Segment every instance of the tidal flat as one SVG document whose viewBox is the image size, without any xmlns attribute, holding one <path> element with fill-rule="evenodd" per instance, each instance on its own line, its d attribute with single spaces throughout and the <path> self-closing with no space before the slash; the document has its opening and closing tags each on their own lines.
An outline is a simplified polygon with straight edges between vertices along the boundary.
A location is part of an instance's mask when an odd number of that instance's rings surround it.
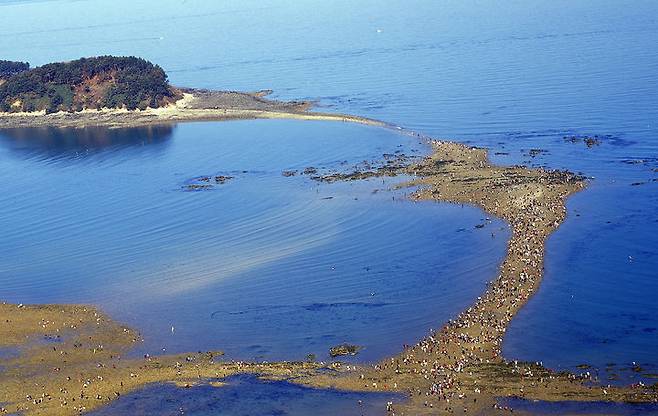
<svg viewBox="0 0 658 416">
<path fill-rule="evenodd" d="M 34 66 L 102 53 L 145 56 L 165 68 L 173 85 L 255 92 L 270 87 L 278 101 L 318 102 L 317 110 L 389 121 L 429 135 L 487 149 L 493 165 L 565 169 L 588 177 L 586 189 L 566 198 L 567 218 L 545 241 L 543 282 L 505 330 L 501 354 L 511 366 L 487 370 L 509 381 L 543 373 L 538 365 L 585 379 L 610 393 L 607 384 L 650 389 L 657 373 L 658 259 L 658 159 L 658 113 L 657 2 L 544 1 L 508 2 L 458 0 L 405 2 L 222 2 L 181 2 L 89 0 L 85 2 L 13 0 L 2 2 L 3 30 L 0 59 L 28 61 Z M 71 130 L 50 128 L 0 130 L 0 164 L 3 242 L 0 246 L 0 299 L 13 304 L 89 305 L 142 336 L 123 357 L 129 359 L 222 349 L 221 360 L 255 362 L 329 360 L 329 347 L 346 343 L 365 346 L 356 356 L 342 356 L 343 366 L 359 364 L 366 369 L 400 353 L 467 309 L 499 273 L 513 228 L 475 206 L 409 199 L 414 187 L 389 190 L 414 177 L 375 175 L 384 155 L 400 149 L 384 146 L 370 153 L 357 144 L 378 142 L 369 127 L 276 119 L 217 123 L 148 124 L 130 129 L 80 128 Z M 651 413 L 652 405 L 594 401 L 560 402 L 500 398 L 482 413 Z M 130 409 L 128 401 L 158 390 L 155 382 L 97 409 Z M 426 397 L 428 408 L 417 398 L 423 412 L 445 412 L 445 402 Z M 2 360 L 19 357 L 20 347 L 0 348 Z M 186 190 L 206 177 L 214 178 L 209 189 Z M 384 393 L 383 402 L 393 401 L 396 415 L 402 411 L 402 400 Z M 325 181 L 300 174 L 312 166 Z M 207 384 L 174 390 L 207 392 Z M 223 184 L 215 183 L 214 176 L 233 176 Z M 370 170 L 358 162 L 379 160 Z M 204 412 L 186 408 L 187 415 L 204 416 Z M 282 295 L 294 293 L 292 306 Z M 42 340 L 57 346 L 56 336 Z M 381 134 L 379 142 L 397 141 Z"/>
<path fill-rule="evenodd" d="M 535 363 L 522 363 L 503 359 L 500 354 L 503 336 L 512 318 L 536 290 L 542 278 L 545 240 L 565 218 L 565 199 L 586 186 L 584 178 L 565 171 L 497 166 L 490 163 L 485 150 L 425 137 L 432 149 L 431 155 L 413 163 L 396 167 L 398 171 L 411 179 L 398 187 L 414 187 L 408 198 L 418 201 L 441 201 L 480 206 L 487 212 L 508 222 L 513 230 L 506 256 L 498 273 L 475 303 L 446 325 L 400 353 L 372 365 L 310 360 L 295 362 L 255 362 L 224 360 L 222 351 L 188 354 L 145 354 L 143 358 L 126 357 L 142 337 L 137 332 L 112 320 L 93 307 L 57 305 L 50 306 L 3 304 L 2 347 L 20 347 L 20 356 L 7 360 L 0 381 L 5 411 L 33 414 L 73 414 L 94 409 L 151 383 L 173 382 L 183 387 L 238 374 L 254 373 L 266 379 L 285 380 L 313 387 L 368 392 L 388 392 L 404 395 L 405 400 L 390 400 L 386 409 L 397 414 L 478 413 L 485 411 L 499 411 L 496 400 L 505 396 L 554 401 L 566 400 L 636 402 L 656 402 L 656 389 L 650 386 L 612 387 L 597 385 L 588 376 L 554 372 Z M 342 179 L 331 173 L 331 181 Z M 398 128 L 402 134 L 414 134 Z M 345 180 L 354 179 L 347 173 Z"/>
</svg>

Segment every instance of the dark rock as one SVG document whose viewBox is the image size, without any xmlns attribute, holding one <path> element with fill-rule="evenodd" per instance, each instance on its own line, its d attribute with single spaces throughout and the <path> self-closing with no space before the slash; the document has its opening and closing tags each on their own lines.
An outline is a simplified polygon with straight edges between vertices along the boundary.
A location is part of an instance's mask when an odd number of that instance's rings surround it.
<svg viewBox="0 0 658 416">
<path fill-rule="evenodd" d="M 584 140 L 584 141 L 588 148 L 599 145 L 600 143 L 601 142 L 597 139 L 593 137 L 586 137 Z"/>
<path fill-rule="evenodd" d="M 354 345 L 348 344 L 341 344 L 330 348 L 329 352 L 331 357 L 343 356 L 348 355 L 356 355 L 362 347 Z"/>
<path fill-rule="evenodd" d="M 217 176 L 215 176 L 215 182 L 219 184 L 223 184 L 229 180 L 235 178 L 231 176 L 219 175 Z"/>
<path fill-rule="evenodd" d="M 190 184 L 183 186 L 183 189 L 187 191 L 199 191 L 212 189 L 212 185 L 206 184 Z"/>
</svg>

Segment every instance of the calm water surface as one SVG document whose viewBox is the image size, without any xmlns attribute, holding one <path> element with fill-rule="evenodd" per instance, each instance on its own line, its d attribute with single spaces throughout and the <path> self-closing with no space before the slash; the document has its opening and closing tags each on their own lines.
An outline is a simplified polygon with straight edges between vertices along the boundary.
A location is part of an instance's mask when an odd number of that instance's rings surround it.
<svg viewBox="0 0 658 416">
<path fill-rule="evenodd" d="M 534 415 L 587 415 L 598 414 L 628 416 L 639 416 L 658 415 L 658 405 L 654 404 L 632 403 L 592 402 L 567 401 L 561 402 L 532 401 L 519 398 L 507 398 L 499 401 L 500 406 L 505 406 Z"/>
<path fill-rule="evenodd" d="M 167 127 L 114 130 L 23 129 L 0 132 L 0 175 L 6 179 L 0 199 L 8 209 L 0 221 L 4 236 L 0 261 L 3 300 L 25 303 L 96 303 L 114 317 L 141 329 L 146 342 L 137 354 L 222 349 L 233 359 L 303 359 L 310 353 L 324 360 L 330 347 L 346 341 L 364 346 L 360 360 L 378 360 L 420 337 L 470 303 L 484 287 L 504 253 L 508 230 L 501 221 L 488 222 L 478 208 L 404 201 L 404 191 L 387 191 L 399 180 L 379 179 L 349 183 L 319 184 L 305 175 L 284 178 L 281 171 L 314 167 L 320 170 L 346 169 L 356 163 L 381 157 L 385 153 L 422 154 L 427 148 L 410 138 L 381 129 L 330 122 L 245 121 L 225 123 L 198 123 Z M 185 187 L 201 176 L 234 176 L 230 181 L 207 190 L 191 192 Z M 489 224 L 481 230 L 474 227 L 479 223 Z"/>
<path fill-rule="evenodd" d="M 316 98 L 324 109 L 381 118 L 432 135 L 491 148 L 495 161 L 572 169 L 592 178 L 589 189 L 569 199 L 569 218 L 548 242 L 545 279 L 538 293 L 511 325 L 503 350 L 508 357 L 538 361 L 555 368 L 572 368 L 581 363 L 593 364 L 603 378 L 631 380 L 643 374 L 623 370 L 636 361 L 646 373 L 657 373 L 658 355 L 658 142 L 658 3 L 654 1 L 472 1 L 349 1 L 131 2 L 126 0 L 110 3 L 95 1 L 10 2 L 1 8 L 0 56 L 39 64 L 97 54 L 135 54 L 160 63 L 177 85 L 248 90 L 272 88 L 278 98 Z M 397 310 L 389 314 L 417 329 L 400 330 L 411 338 L 454 313 L 479 289 L 501 254 L 500 238 L 484 242 L 481 235 L 452 232 L 482 215 L 476 211 L 392 202 L 389 194 L 370 195 L 372 184 L 321 186 L 318 195 L 345 195 L 328 200 L 310 198 L 316 188 L 299 178 L 284 182 L 273 171 L 299 164 L 319 164 L 357 156 L 357 143 L 368 143 L 361 156 L 374 156 L 377 146 L 396 146 L 402 139 L 365 129 L 295 123 L 279 124 L 244 123 L 224 126 L 206 125 L 177 126 L 171 133 L 129 133 L 148 145 L 132 145 L 132 139 L 111 138 L 125 144 L 88 152 L 84 148 L 61 152 L 53 135 L 36 134 L 39 144 L 21 139 L 21 134 L 5 134 L 2 143 L 3 203 L 9 208 L 1 226 L 6 235 L 2 248 L 2 298 L 35 300 L 83 298 L 106 305 L 130 321 L 130 308 L 111 306 L 117 289 L 129 305 L 137 292 L 150 302 L 153 282 L 167 281 L 173 290 L 181 280 L 203 281 L 216 270 L 240 270 L 241 278 L 221 280 L 222 293 L 242 306 L 236 308 L 206 301 L 217 293 L 198 286 L 196 302 L 188 295 L 190 313 L 211 314 L 234 340 L 260 317 L 288 313 L 269 297 L 235 301 L 277 279 L 279 293 L 299 288 L 302 275 L 332 281 L 333 266 L 352 268 L 340 276 L 360 290 L 328 289 L 325 300 L 301 299 L 299 305 L 333 302 L 341 290 L 343 302 L 398 302 L 392 294 L 385 301 L 368 298 L 371 288 L 358 277 L 366 263 L 380 263 L 382 279 L 396 279 L 398 290 L 414 300 L 414 290 L 432 297 L 437 293 L 416 285 L 453 279 L 463 297 L 422 302 L 444 309 L 445 316 L 410 304 L 405 314 Z M 216 253 L 220 217 L 238 215 L 217 207 L 241 196 L 256 205 L 244 231 L 237 224 L 222 244 L 234 245 L 232 253 L 246 253 L 245 245 L 267 259 L 245 272 L 242 255 Z M 327 252 L 297 232 L 271 231 L 271 240 L 247 230 L 264 228 L 275 217 L 320 231 L 339 222 L 352 230 L 351 236 Z M 176 187 L 193 176 L 233 170 L 266 171 L 271 192 L 256 184 L 258 174 L 247 174 L 218 191 L 182 195 Z M 234 144 L 238 158 L 221 159 L 216 137 L 233 128 L 232 138 L 277 141 L 259 149 L 277 163 L 267 164 Z M 281 257 L 279 240 L 304 245 L 304 255 Z M 85 290 L 62 286 L 62 282 L 90 281 L 105 275 L 101 294 L 92 283 Z M 600 145 L 589 148 L 564 136 L 600 135 Z M 333 140 L 353 138 L 342 153 L 320 139 L 323 133 Z M 258 341 L 252 355 L 275 353 L 274 342 Z M 160 317 L 168 304 L 162 300 L 160 308 L 143 307 L 139 315 Z M 307 137 L 314 149 L 294 154 L 301 136 Z M 467 246 L 487 252 L 474 260 L 460 250 Z M 371 317 L 380 317 L 389 306 L 367 307 Z M 382 245 L 359 245 L 351 238 L 358 235 Z M 346 320 L 367 312 L 350 305 Z M 76 221 L 55 221 L 67 208 Z M 377 325 L 352 323 L 355 334 Z M 66 174 L 77 189 L 61 187 Z M 271 133 L 280 130 L 287 140 L 275 140 Z M 532 158 L 527 151 L 532 148 L 546 151 Z M 389 234 L 399 233 L 401 238 L 386 243 Z"/>
<path fill-rule="evenodd" d="M 359 393 L 312 389 L 280 381 L 262 381 L 251 375 L 241 375 L 222 380 L 227 384 L 219 388 L 208 385 L 199 385 L 185 390 L 172 385 L 154 385 L 122 397 L 106 407 L 89 414 L 96 416 L 126 414 L 156 414 L 165 416 L 185 414 L 195 416 L 246 416 L 254 414 L 254 409 L 258 409 L 258 415 L 295 416 L 306 416 L 310 414 L 321 416 L 345 415 L 350 414 L 365 416 L 386 414 L 386 402 L 393 400 L 400 401 L 401 397 L 384 393 Z"/>
</svg>

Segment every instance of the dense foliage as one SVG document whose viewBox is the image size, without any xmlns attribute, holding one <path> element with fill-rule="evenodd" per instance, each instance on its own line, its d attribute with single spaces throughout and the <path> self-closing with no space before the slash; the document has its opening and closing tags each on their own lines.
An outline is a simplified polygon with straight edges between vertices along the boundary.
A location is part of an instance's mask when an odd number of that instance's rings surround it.
<svg viewBox="0 0 658 416">
<path fill-rule="evenodd" d="M 157 107 L 168 102 L 175 95 L 168 84 L 166 74 L 160 67 L 140 58 L 128 57 L 101 56 L 92 58 L 82 58 L 71 62 L 49 64 L 12 75 L 0 87 L 0 111 L 26 111 L 45 110 L 50 113 L 61 110 L 70 111 L 79 111 L 86 108 L 126 108 L 131 109 L 151 107 Z"/>
<path fill-rule="evenodd" d="M 0 60 L 0 79 L 8 78 L 14 75 L 24 71 L 29 70 L 30 65 L 26 62 L 17 62 L 2 60 Z"/>
</svg>

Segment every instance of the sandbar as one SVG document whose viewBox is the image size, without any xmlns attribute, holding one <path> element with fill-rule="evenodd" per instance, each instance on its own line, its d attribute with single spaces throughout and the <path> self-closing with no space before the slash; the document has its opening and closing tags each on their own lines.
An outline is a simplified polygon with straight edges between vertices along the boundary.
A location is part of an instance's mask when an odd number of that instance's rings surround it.
<svg viewBox="0 0 658 416">
<path fill-rule="evenodd" d="M 114 321 L 94 307 L 75 305 L 30 305 L 0 304 L 0 347 L 18 348 L 19 354 L 0 361 L 0 410 L 28 415 L 72 415 L 93 409 L 147 384 L 172 381 L 181 386 L 217 380 L 238 373 L 256 373 L 266 378 L 284 379 L 319 388 L 331 387 L 348 390 L 403 392 L 409 400 L 389 405 L 389 414 L 404 415 L 443 414 L 508 414 L 495 403 L 499 397 L 516 397 L 552 401 L 568 400 L 634 402 L 658 402 L 658 387 L 652 386 L 609 387 L 597 383 L 586 374 L 557 373 L 540 365 L 506 360 L 501 355 L 502 340 L 510 321 L 537 290 L 542 280 L 546 238 L 564 221 L 567 214 L 565 200 L 586 187 L 587 179 L 569 172 L 519 166 L 496 166 L 489 161 L 486 150 L 424 136 L 384 122 L 356 116 L 310 112 L 312 103 L 271 101 L 264 98 L 265 93 L 244 93 L 185 90 L 183 98 L 172 107 L 140 111 L 105 110 L 77 113 L 0 115 L 0 128 L 38 126 L 80 127 L 90 125 L 120 127 L 184 121 L 283 118 L 346 121 L 388 128 L 426 140 L 432 146 L 432 154 L 422 160 L 388 169 L 327 177 L 329 181 L 363 179 L 373 176 L 403 174 L 412 179 L 399 187 L 414 187 L 410 199 L 419 203 L 437 201 L 478 206 L 491 215 L 506 220 L 512 231 L 505 259 L 483 294 L 469 307 L 442 327 L 397 354 L 374 365 L 347 365 L 340 362 L 301 362 L 253 363 L 224 360 L 220 351 L 127 359 L 122 357 L 141 339 L 139 333 Z"/>
</svg>

